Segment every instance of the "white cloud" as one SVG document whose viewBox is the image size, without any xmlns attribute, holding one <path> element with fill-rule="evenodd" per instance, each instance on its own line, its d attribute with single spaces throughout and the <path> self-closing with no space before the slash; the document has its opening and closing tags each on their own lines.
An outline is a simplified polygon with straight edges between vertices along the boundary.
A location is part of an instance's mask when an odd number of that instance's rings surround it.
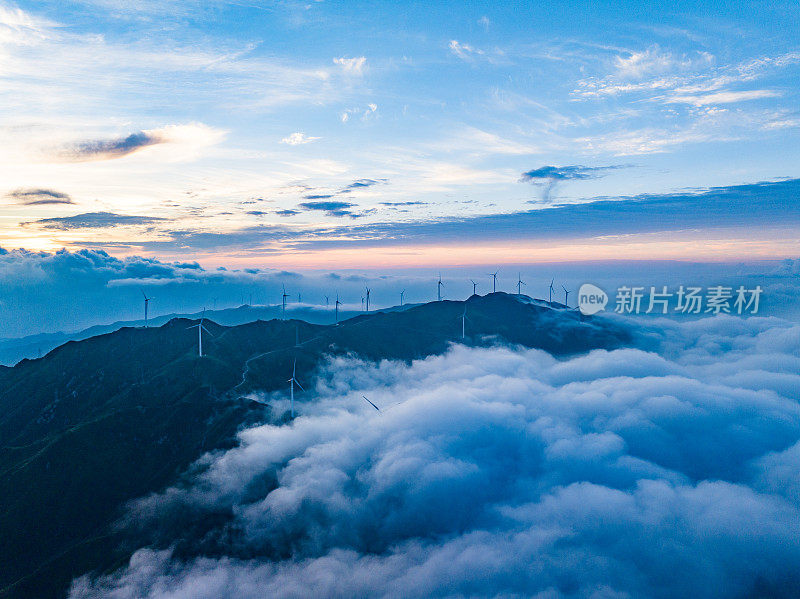
<svg viewBox="0 0 800 599">
<path fill-rule="evenodd" d="M 366 107 L 362 108 L 361 107 L 349 108 L 340 113 L 340 118 L 341 122 L 345 123 L 349 121 L 351 116 L 356 116 L 360 114 L 361 120 L 368 120 L 378 109 L 378 105 L 374 103 L 369 103 Z"/>
<path fill-rule="evenodd" d="M 7 44 L 29 45 L 48 37 L 48 30 L 56 28 L 57 24 L 51 21 L 37 17 L 20 9 L 6 6 L 0 6 L 0 44 L 9 43 Z M 0 67 L 0 74 L 3 68 Z"/>
<path fill-rule="evenodd" d="M 313 142 L 314 141 L 320 139 L 319 137 L 313 137 L 307 136 L 302 132 L 295 132 L 281 140 L 281 143 L 292 145 L 301 145 Z"/>
<path fill-rule="evenodd" d="M 639 79 L 647 75 L 659 74 L 674 70 L 693 66 L 694 61 L 684 58 L 678 59 L 670 53 L 662 51 L 656 45 L 643 51 L 631 52 L 626 56 L 618 56 L 614 58 L 615 76 L 621 79 Z M 710 55 L 702 54 L 705 63 L 710 61 Z"/>
<path fill-rule="evenodd" d="M 488 154 L 523 155 L 540 153 L 541 149 L 529 143 L 525 143 L 509 139 L 493 133 L 472 127 L 466 127 L 455 133 L 452 137 L 430 145 L 438 149 L 448 151 L 464 151 L 473 153 Z"/>
<path fill-rule="evenodd" d="M 363 56 L 359 57 L 349 58 L 341 57 L 332 59 L 334 63 L 342 67 L 342 68 L 347 74 L 362 75 L 366 65 L 366 57 Z"/>
<path fill-rule="evenodd" d="M 673 95 L 668 97 L 666 101 L 669 103 L 681 103 L 690 104 L 698 107 L 717 104 L 724 104 L 768 98 L 778 97 L 782 94 L 772 90 L 749 90 L 747 91 L 729 91 L 719 92 L 701 95 Z"/>
<path fill-rule="evenodd" d="M 746 99 L 738 96 L 731 98 L 725 92 L 705 100 L 696 99 L 696 105 L 693 98 L 688 121 L 681 123 L 664 123 L 672 126 L 620 129 L 611 133 L 580 137 L 574 141 L 589 152 L 610 152 L 618 156 L 651 154 L 672 151 L 684 145 L 711 142 L 722 142 L 746 139 L 765 130 L 787 128 L 797 126 L 796 119 L 792 114 L 784 111 L 757 109 L 746 110 L 736 107 L 722 107 L 725 101 L 738 102 Z"/>
<path fill-rule="evenodd" d="M 617 56 L 614 61 L 614 72 L 604 77 L 592 77 L 580 80 L 572 96 L 579 98 L 592 98 L 630 94 L 649 94 L 653 100 L 668 102 L 673 95 L 684 96 L 719 91 L 730 85 L 746 83 L 761 78 L 772 70 L 784 68 L 800 61 L 800 53 L 789 53 L 731 64 L 716 66 L 714 57 L 707 53 L 698 53 L 694 56 L 677 58 L 656 48 L 651 48 L 645 51 L 632 53 L 626 57 Z M 750 93 L 749 91 L 731 92 L 724 93 Z"/>
<path fill-rule="evenodd" d="M 456 40 L 451 40 L 448 45 L 452 53 L 462 59 L 469 60 L 475 55 L 484 55 L 483 51 L 468 44 L 462 43 Z"/>
<path fill-rule="evenodd" d="M 160 538 L 180 540 L 185 552 L 193 547 L 184 522 L 173 521 L 173 514 L 231 515 L 207 536 L 220 543 L 221 557 L 182 560 L 146 547 L 134 555 L 127 569 L 95 581 L 87 577 L 76 581 L 70 597 L 155 597 L 430 596 L 691 596 L 718 597 L 790 594 L 800 582 L 800 497 L 796 483 L 800 409 L 794 396 L 800 381 L 800 326 L 772 319 L 722 317 L 689 323 L 651 322 L 641 332 L 656 352 L 637 350 L 599 351 L 562 361 L 537 350 L 453 348 L 448 354 L 407 364 L 338 358 L 323 369 L 312 400 L 301 405 L 301 416 L 289 424 L 272 424 L 244 430 L 237 448 L 204 458 L 202 473 L 189 488 L 175 488 L 137 503 L 130 515 L 140 526 L 157 525 Z M 281 393 L 266 397 L 280 412 L 289 406 Z M 362 393 L 383 409 L 380 414 L 362 400 Z"/>
<path fill-rule="evenodd" d="M 645 128 L 626 131 L 620 131 L 605 135 L 599 135 L 576 139 L 577 143 L 581 145 L 587 150 L 593 152 L 609 152 L 617 156 L 644 155 L 665 152 L 683 145 L 693 143 L 702 143 L 714 140 L 721 141 L 722 137 L 715 137 L 714 131 L 703 131 L 691 127 L 686 129 L 670 130 L 655 128 Z"/>
</svg>

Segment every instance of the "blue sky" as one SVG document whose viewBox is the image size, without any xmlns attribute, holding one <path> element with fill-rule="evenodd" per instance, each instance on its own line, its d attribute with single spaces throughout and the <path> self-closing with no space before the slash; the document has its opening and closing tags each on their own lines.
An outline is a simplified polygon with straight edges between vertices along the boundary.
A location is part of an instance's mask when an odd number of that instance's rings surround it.
<svg viewBox="0 0 800 599">
<path fill-rule="evenodd" d="M 733 8 L 694 2 L 655 6 L 650 3 L 466 3 L 120 2 L 114 1 L 11 3 L 0 1 L 0 247 L 41 250 L 99 248 L 118 255 L 141 254 L 167 259 L 195 259 L 206 265 L 274 266 L 278 268 L 395 267 L 622 258 L 720 260 L 793 256 L 800 252 L 794 179 L 798 173 L 800 42 L 797 3 L 738 3 Z M 728 210 L 717 202 L 725 193 L 736 195 Z M 764 186 L 762 182 L 787 180 L 785 186 Z"/>
</svg>

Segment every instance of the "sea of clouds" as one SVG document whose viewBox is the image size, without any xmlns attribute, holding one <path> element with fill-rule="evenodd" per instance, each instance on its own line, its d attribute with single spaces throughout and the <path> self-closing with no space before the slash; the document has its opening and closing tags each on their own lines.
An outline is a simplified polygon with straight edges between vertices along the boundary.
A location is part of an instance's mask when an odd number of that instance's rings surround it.
<svg viewBox="0 0 800 599">
<path fill-rule="evenodd" d="M 70 597 L 156 598 L 371 597 L 728 597 L 796 595 L 800 581 L 800 325 L 773 318 L 719 317 L 688 322 L 653 320 L 636 326 L 654 352 L 636 349 L 602 350 L 560 361 L 537 349 L 452 347 L 446 354 L 407 364 L 395 362 L 367 363 L 354 358 L 330 360 L 294 422 L 244 429 L 237 448 L 203 457 L 187 483 L 132 504 L 124 525 L 152 535 L 124 570 L 98 578 L 88 575 L 74 581 Z M 361 398 L 364 394 L 381 409 L 380 413 Z"/>
</svg>

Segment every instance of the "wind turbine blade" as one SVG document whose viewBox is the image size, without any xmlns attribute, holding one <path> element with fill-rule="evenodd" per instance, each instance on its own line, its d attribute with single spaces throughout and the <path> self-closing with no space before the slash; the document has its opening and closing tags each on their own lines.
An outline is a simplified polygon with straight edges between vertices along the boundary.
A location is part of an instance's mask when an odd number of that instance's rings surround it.
<svg viewBox="0 0 800 599">
<path fill-rule="evenodd" d="M 206 331 L 209 335 L 214 336 L 205 326 L 201 325 L 200 325 L 203 330 Z"/>
<path fill-rule="evenodd" d="M 301 390 L 305 391 L 301 384 L 295 379 L 294 382 Z"/>
<path fill-rule="evenodd" d="M 369 400 L 366 396 L 362 395 L 363 399 L 365 400 L 373 407 L 378 411 L 380 412 L 381 411 L 374 403 Z"/>
</svg>

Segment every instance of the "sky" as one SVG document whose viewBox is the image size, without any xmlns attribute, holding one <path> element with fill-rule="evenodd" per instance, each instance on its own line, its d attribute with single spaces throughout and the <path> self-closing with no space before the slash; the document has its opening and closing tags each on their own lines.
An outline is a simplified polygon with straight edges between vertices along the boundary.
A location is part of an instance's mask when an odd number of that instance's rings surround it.
<svg viewBox="0 0 800 599">
<path fill-rule="evenodd" d="M 800 256 L 800 211 L 798 207 L 800 128 L 800 8 L 795 2 L 675 3 L 622 2 L 474 3 L 141 1 L 134 3 L 112 0 L 0 2 L 0 248 L 36 251 L 99 249 L 120 257 L 138 255 L 168 261 L 195 261 L 204 267 L 299 269 L 394 269 L 620 259 L 719 261 L 776 259 Z"/>
</svg>

